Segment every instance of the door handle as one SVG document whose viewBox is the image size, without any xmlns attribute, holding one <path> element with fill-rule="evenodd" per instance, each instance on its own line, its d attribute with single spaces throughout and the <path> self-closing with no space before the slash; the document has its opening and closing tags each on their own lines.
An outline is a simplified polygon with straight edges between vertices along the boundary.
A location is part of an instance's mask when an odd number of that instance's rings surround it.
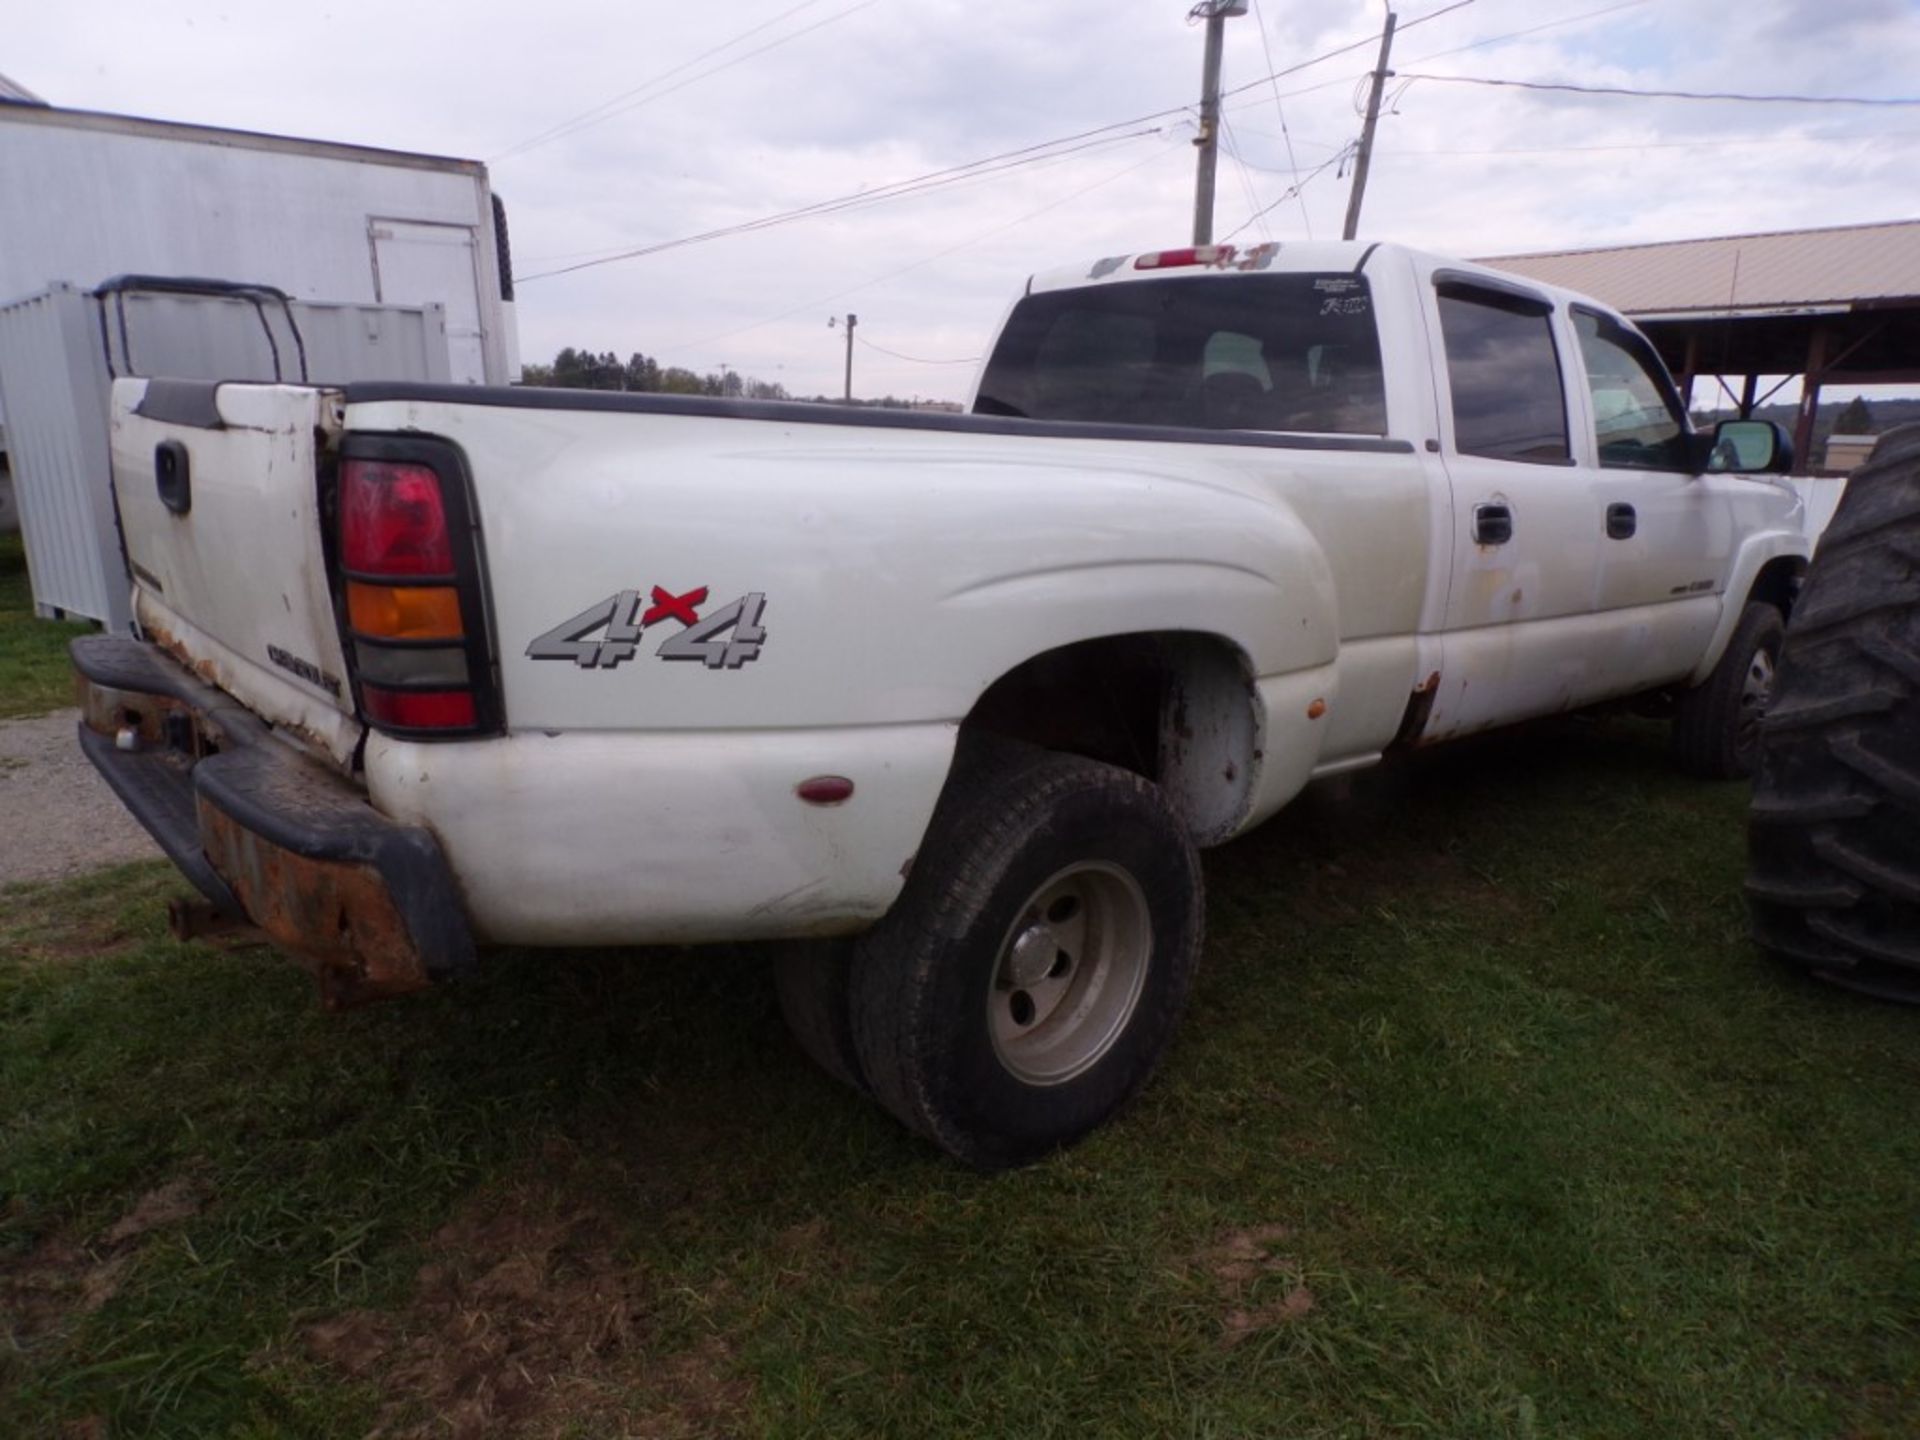
<svg viewBox="0 0 1920 1440">
<path fill-rule="evenodd" d="M 165 440 L 156 445 L 154 460 L 156 492 L 163 506 L 175 515 L 185 516 L 191 508 L 191 478 L 189 453 L 183 443 L 177 440 Z"/>
<path fill-rule="evenodd" d="M 1510 507 L 1503 503 L 1476 504 L 1474 512 L 1473 538 L 1476 544 L 1489 545 L 1501 545 L 1509 542 L 1513 535 L 1513 521 Z"/>
<path fill-rule="evenodd" d="M 1619 540 L 1633 537 L 1637 530 L 1637 516 L 1634 506 L 1626 503 L 1616 503 L 1608 505 L 1606 513 L 1606 533 L 1609 538 Z"/>
</svg>

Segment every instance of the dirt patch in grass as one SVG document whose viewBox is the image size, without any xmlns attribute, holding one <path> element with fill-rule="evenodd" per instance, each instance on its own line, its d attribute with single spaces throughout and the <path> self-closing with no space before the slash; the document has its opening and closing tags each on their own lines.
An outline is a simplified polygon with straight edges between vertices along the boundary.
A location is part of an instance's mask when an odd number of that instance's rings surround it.
<svg viewBox="0 0 1920 1440">
<path fill-rule="evenodd" d="M 1314 1307 L 1314 1296 L 1300 1278 L 1299 1261 L 1275 1250 L 1293 1236 L 1290 1226 L 1268 1225 L 1227 1232 L 1216 1245 L 1196 1256 L 1197 1265 L 1215 1284 L 1225 1307 L 1221 1323 L 1221 1343 L 1229 1348 L 1263 1331 L 1303 1319 Z"/>
<path fill-rule="evenodd" d="M 0 1256 L 0 1337 L 20 1351 L 59 1335 L 80 1319 L 96 1312 L 114 1297 L 137 1255 L 135 1242 L 155 1230 L 180 1223 L 200 1212 L 210 1191 L 200 1178 L 188 1176 L 171 1180 L 144 1195 L 123 1216 L 88 1244 L 60 1234 L 50 1235 L 15 1257 Z"/>
<path fill-rule="evenodd" d="M 309 1355 L 350 1376 L 376 1382 L 383 1396 L 382 1434 L 469 1437 L 602 1430 L 664 1436 L 724 1430 L 745 1411 L 747 1388 L 729 1375 L 731 1350 L 718 1336 L 661 1359 L 649 1353 L 650 1315 L 647 1280 L 619 1256 L 610 1219 L 590 1207 L 556 1204 L 555 1191 L 524 1188 L 459 1214 L 435 1235 L 406 1307 L 398 1313 L 354 1311 L 308 1326 L 301 1338 Z"/>
</svg>

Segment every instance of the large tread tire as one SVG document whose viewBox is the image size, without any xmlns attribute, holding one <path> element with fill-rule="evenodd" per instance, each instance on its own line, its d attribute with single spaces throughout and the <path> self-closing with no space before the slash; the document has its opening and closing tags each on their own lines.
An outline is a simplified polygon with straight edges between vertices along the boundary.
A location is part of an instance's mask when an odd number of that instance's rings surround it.
<svg viewBox="0 0 1920 1440">
<path fill-rule="evenodd" d="M 1092 760 L 968 737 L 902 895 L 879 926 L 856 942 L 849 992 L 854 1039 L 873 1097 L 907 1126 L 976 1169 L 993 1170 L 1033 1159 L 1078 1140 L 1123 1107 L 1146 1082 L 1171 1041 L 1185 1007 L 1202 943 L 1204 891 L 1197 849 L 1160 789 L 1138 775 Z M 1009 939 L 1050 877 L 1074 866 L 1106 867 L 1131 877 L 1149 923 L 1144 974 L 1124 1023 L 1083 1071 L 1053 1083 L 1031 1084 L 1000 1059 L 989 1014 L 998 976 L 1005 976 Z"/>
<path fill-rule="evenodd" d="M 853 1039 L 848 1003 L 848 980 L 853 950 L 852 940 L 799 942 L 785 948 L 775 961 L 775 984 L 782 1014 L 793 1037 L 805 1053 L 832 1078 L 865 1096 L 870 1093 Z"/>
<path fill-rule="evenodd" d="M 1678 696 L 1671 732 L 1672 754 L 1683 771 L 1703 779 L 1732 780 L 1750 778 L 1757 764 L 1766 701 L 1752 683 L 1756 678 L 1766 689 L 1775 672 L 1786 629 L 1784 615 L 1772 604 L 1754 600 L 1746 605 L 1719 661 L 1704 683 Z"/>
<path fill-rule="evenodd" d="M 1751 815 L 1747 890 L 1753 935 L 1761 948 L 1824 979 L 1887 998 L 1920 1003 L 1920 426 L 1905 426 L 1884 435 L 1867 464 L 1854 471 L 1834 520 L 1821 539 L 1783 650 L 1773 707 L 1765 723 Z"/>
</svg>

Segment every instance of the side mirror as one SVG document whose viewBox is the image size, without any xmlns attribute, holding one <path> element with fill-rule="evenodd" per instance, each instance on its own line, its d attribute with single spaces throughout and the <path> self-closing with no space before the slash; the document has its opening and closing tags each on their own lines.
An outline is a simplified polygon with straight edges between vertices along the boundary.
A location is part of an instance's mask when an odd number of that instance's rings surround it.
<svg viewBox="0 0 1920 1440">
<path fill-rule="evenodd" d="M 1794 466 L 1792 442 L 1783 427 L 1776 423 L 1751 420 L 1729 420 L 1718 423 L 1713 434 L 1705 471 L 1710 474 L 1733 473 L 1753 474 L 1768 473 L 1786 474 Z"/>
</svg>

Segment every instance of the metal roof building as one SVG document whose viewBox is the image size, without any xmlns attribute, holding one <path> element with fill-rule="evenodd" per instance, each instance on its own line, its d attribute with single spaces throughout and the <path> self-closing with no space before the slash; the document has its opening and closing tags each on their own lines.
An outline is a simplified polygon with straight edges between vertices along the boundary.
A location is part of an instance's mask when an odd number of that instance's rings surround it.
<svg viewBox="0 0 1920 1440">
<path fill-rule="evenodd" d="M 1498 257 L 1483 262 L 1534 279 L 1589 293 L 1631 316 L 1658 346 L 1690 401 L 1697 376 L 1744 377 L 1738 404 L 1743 415 L 1769 397 L 1755 393 L 1761 375 L 1804 378 L 1794 446 L 1803 466 L 1809 459 L 1814 415 L 1823 385 L 1920 384 L 1920 219 L 1850 226 Z"/>
<path fill-rule="evenodd" d="M 47 103 L 38 95 L 0 73 L 0 102 L 42 105 Z"/>
</svg>

